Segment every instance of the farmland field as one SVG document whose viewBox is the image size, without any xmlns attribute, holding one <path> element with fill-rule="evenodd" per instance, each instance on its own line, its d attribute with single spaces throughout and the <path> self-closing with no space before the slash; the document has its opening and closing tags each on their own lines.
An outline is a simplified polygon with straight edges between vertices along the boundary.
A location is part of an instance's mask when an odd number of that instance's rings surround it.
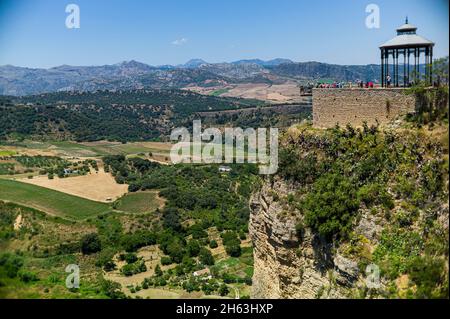
<svg viewBox="0 0 450 319">
<path fill-rule="evenodd" d="M 117 201 L 118 202 L 117 209 L 128 212 L 133 213 L 141 213 L 154 211 L 154 210 L 163 206 L 164 200 L 158 197 L 158 193 L 153 191 L 147 191 L 145 192 L 131 193 L 124 196 Z"/>
<path fill-rule="evenodd" d="M 73 220 L 80 220 L 109 211 L 109 206 L 106 204 L 85 199 L 42 187 L 10 180 L 0 179 L 0 199 L 3 200 L 13 202 L 40 210 L 53 215 Z"/>
<path fill-rule="evenodd" d="M 16 145 L 4 145 L 0 146 L 0 156 L 12 156 L 17 154 L 34 156 L 39 155 L 69 157 L 99 157 L 107 155 L 120 154 L 129 155 L 143 153 L 152 153 L 156 155 L 166 155 L 170 152 L 171 143 L 153 142 L 129 142 L 125 144 L 118 142 L 101 141 L 93 142 L 87 142 L 79 143 L 71 141 L 52 141 L 46 142 L 26 140 Z"/>
<path fill-rule="evenodd" d="M 109 200 L 114 200 L 127 193 L 128 187 L 126 184 L 117 184 L 113 177 L 108 173 L 104 172 L 103 167 L 97 172 L 92 171 L 89 175 L 65 178 L 61 178 L 55 177 L 54 179 L 50 179 L 46 176 L 37 176 L 32 179 L 24 178 L 22 182 L 48 188 L 65 193 L 91 200 L 101 202 L 108 202 Z"/>
</svg>

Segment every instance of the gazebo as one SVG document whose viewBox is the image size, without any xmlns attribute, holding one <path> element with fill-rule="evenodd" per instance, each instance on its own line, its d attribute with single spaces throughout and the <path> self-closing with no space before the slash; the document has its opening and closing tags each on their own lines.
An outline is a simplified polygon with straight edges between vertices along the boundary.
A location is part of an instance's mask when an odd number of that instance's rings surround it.
<svg viewBox="0 0 450 319">
<path fill-rule="evenodd" d="M 397 29 L 397 36 L 380 46 L 381 54 L 381 81 L 382 87 L 388 87 L 387 78 L 390 75 L 392 86 L 397 87 L 401 86 L 406 87 L 411 84 L 410 78 L 415 82 L 420 78 L 421 71 L 420 67 L 421 63 L 425 65 L 425 75 L 424 79 L 428 84 L 432 85 L 432 74 L 433 52 L 434 43 L 416 34 L 417 27 L 409 23 L 407 17 L 405 23 Z M 399 81 L 399 56 L 403 55 L 403 81 Z M 421 53 L 424 53 L 424 60 L 422 63 L 420 60 Z M 410 66 L 410 57 L 415 60 Z M 392 57 L 392 64 L 390 64 L 390 57 Z"/>
</svg>

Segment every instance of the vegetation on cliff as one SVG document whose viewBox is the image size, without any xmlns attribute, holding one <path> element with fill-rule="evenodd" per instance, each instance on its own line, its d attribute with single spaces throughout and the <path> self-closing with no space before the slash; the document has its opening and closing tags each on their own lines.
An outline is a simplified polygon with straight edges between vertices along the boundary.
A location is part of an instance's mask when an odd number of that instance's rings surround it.
<svg viewBox="0 0 450 319">
<path fill-rule="evenodd" d="M 416 128 L 382 129 L 365 126 L 356 129 L 350 126 L 343 128 L 338 127 L 324 131 L 317 131 L 307 127 L 298 127 L 289 131 L 284 138 L 280 158 L 280 176 L 297 186 L 297 191 L 286 200 L 299 212 L 297 229 L 300 233 L 307 227 L 320 237 L 333 244 L 334 250 L 356 261 L 362 271 L 370 262 L 380 266 L 384 288 L 370 293 L 387 297 L 412 297 L 421 298 L 448 297 L 448 220 L 448 175 L 448 144 L 442 134 L 438 140 L 430 133 L 431 127 L 420 130 Z M 362 234 L 355 229 L 369 215 L 376 217 L 380 226 L 372 230 L 373 234 Z M 397 281 L 403 278 L 408 284 L 401 288 Z M 440 115 L 432 122 L 436 125 L 436 119 L 444 118 Z"/>
</svg>

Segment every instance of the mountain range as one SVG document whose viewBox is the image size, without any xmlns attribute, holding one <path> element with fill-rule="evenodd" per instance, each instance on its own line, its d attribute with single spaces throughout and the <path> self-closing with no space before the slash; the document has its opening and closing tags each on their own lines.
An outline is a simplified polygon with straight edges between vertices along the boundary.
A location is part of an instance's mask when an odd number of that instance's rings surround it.
<svg viewBox="0 0 450 319">
<path fill-rule="evenodd" d="M 296 83 L 323 80 L 343 81 L 370 80 L 374 81 L 379 80 L 380 65 L 336 65 L 317 62 L 296 62 L 286 59 L 277 58 L 269 61 L 264 61 L 259 59 L 241 60 L 228 63 L 209 63 L 201 59 L 193 59 L 181 65 L 171 65 L 153 66 L 135 61 L 127 61 L 111 65 L 93 66 L 77 66 L 63 65 L 47 69 L 19 67 L 10 65 L 0 66 L 0 95 L 7 95 L 18 96 L 61 91 L 84 91 L 151 88 L 183 88 L 195 86 L 200 87 L 209 87 L 248 83 L 282 84 L 287 82 Z"/>
</svg>

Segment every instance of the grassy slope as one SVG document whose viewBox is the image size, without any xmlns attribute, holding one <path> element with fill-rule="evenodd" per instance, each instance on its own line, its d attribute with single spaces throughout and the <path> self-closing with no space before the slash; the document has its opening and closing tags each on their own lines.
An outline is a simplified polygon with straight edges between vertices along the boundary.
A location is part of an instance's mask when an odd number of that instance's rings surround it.
<svg viewBox="0 0 450 319">
<path fill-rule="evenodd" d="M 79 220 L 108 211 L 110 207 L 106 204 L 97 202 L 70 195 L 56 191 L 37 186 L 9 180 L 0 179 L 0 199 L 17 203 L 38 209 L 51 214 L 70 219 Z"/>
<path fill-rule="evenodd" d="M 145 192 L 131 193 L 124 196 L 119 200 L 119 204 L 117 208 L 123 211 L 134 213 L 139 213 L 150 212 L 160 207 L 161 201 L 157 197 L 157 193 L 149 191 L 150 192 Z"/>
</svg>

